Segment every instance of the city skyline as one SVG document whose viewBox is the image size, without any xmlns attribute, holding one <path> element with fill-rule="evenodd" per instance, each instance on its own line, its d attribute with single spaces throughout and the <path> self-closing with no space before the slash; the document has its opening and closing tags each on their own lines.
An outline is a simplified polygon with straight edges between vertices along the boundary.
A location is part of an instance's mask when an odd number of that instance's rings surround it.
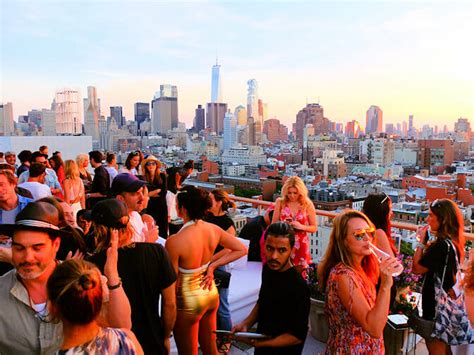
<svg viewBox="0 0 474 355">
<path fill-rule="evenodd" d="M 134 119 L 134 102 L 152 102 L 154 93 L 164 84 L 177 85 L 179 92 L 179 119 L 190 128 L 198 103 L 204 106 L 211 101 L 210 78 L 217 51 L 221 67 L 220 80 L 225 89 L 222 100 L 233 111 L 237 106 L 246 104 L 247 80 L 256 79 L 259 85 L 259 97 L 268 104 L 269 118 L 275 117 L 290 128 L 298 113 L 307 103 L 320 102 L 330 120 L 344 123 L 356 119 L 364 126 L 366 110 L 372 105 L 379 106 L 383 112 L 384 123 L 400 123 L 413 114 L 416 128 L 426 124 L 452 127 L 458 117 L 473 118 L 474 104 L 473 70 L 471 64 L 474 50 L 468 35 L 473 28 L 472 17 L 473 5 L 468 2 L 445 5 L 441 2 L 405 3 L 272 3 L 240 4 L 147 2 L 136 5 L 130 2 L 66 2 L 60 7 L 53 3 L 2 1 L 2 85 L 0 95 L 2 103 L 13 102 L 14 120 L 32 109 L 49 108 L 56 91 L 62 88 L 79 88 L 82 100 L 87 97 L 87 86 L 95 86 L 104 114 L 110 106 L 122 106 L 126 119 Z M 222 19 L 221 25 L 209 25 L 210 17 Z"/>
</svg>

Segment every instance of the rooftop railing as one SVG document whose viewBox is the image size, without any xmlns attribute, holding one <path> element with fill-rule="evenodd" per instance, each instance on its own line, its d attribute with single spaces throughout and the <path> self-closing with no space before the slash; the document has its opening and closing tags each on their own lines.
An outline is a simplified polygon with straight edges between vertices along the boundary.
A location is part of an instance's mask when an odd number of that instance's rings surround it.
<svg viewBox="0 0 474 355">
<path fill-rule="evenodd" d="M 260 211 L 262 208 L 265 209 L 272 205 L 272 202 L 255 199 L 250 198 L 246 198 L 233 195 L 229 196 L 235 201 L 247 203 L 258 209 Z M 392 221 L 392 227 L 412 231 L 416 231 L 419 226 L 411 223 L 402 222 L 396 221 Z M 321 216 L 325 216 L 331 218 L 338 216 L 338 212 L 321 210 L 316 209 L 316 214 Z M 464 233 L 466 240 L 474 241 L 474 233 Z"/>
</svg>

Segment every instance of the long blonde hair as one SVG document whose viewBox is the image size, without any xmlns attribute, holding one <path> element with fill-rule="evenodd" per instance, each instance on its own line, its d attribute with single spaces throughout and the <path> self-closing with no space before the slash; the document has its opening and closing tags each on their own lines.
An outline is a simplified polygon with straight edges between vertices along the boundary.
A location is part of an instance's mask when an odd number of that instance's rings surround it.
<svg viewBox="0 0 474 355">
<path fill-rule="evenodd" d="M 65 163 L 65 175 L 66 179 L 76 180 L 80 179 L 79 168 L 77 164 L 74 160 L 66 160 Z"/>
<path fill-rule="evenodd" d="M 282 188 L 281 193 L 281 199 L 282 205 L 286 205 L 289 201 L 287 196 L 289 188 L 296 188 L 299 194 L 298 203 L 299 201 L 300 205 L 307 209 L 314 203 L 309 199 L 308 194 L 308 190 L 302 179 L 297 176 L 292 176 L 287 179 Z"/>
<path fill-rule="evenodd" d="M 318 277 L 323 291 L 325 290 L 327 282 L 331 269 L 338 264 L 341 263 L 348 267 L 355 269 L 355 266 L 353 258 L 345 244 L 349 227 L 349 221 L 356 218 L 363 219 L 370 227 L 375 228 L 373 224 L 367 216 L 361 212 L 354 210 L 347 210 L 333 219 L 333 227 L 330 236 L 329 243 L 324 256 L 318 268 Z M 362 258 L 362 268 L 366 278 L 374 287 L 377 282 L 379 274 L 379 269 L 377 259 L 371 254 Z"/>
<path fill-rule="evenodd" d="M 83 166 L 84 161 L 89 159 L 89 156 L 87 154 L 83 153 L 79 154 L 78 154 L 76 158 L 76 162 L 78 166 L 79 170 L 84 169 Z"/>
</svg>

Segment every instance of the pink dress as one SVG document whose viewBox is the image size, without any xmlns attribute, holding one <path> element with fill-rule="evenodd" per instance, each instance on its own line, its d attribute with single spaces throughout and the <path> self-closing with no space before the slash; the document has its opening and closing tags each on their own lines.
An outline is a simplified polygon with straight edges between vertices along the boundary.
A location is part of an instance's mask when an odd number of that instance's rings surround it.
<svg viewBox="0 0 474 355">
<path fill-rule="evenodd" d="M 375 288 L 371 289 L 354 270 L 340 263 L 331 270 L 328 279 L 326 289 L 327 296 L 326 305 L 326 312 L 328 316 L 329 324 L 329 336 L 326 349 L 326 354 L 384 354 L 384 346 L 383 337 L 379 338 L 372 338 L 352 317 L 343 304 L 338 294 L 338 289 L 339 285 L 337 279 L 339 275 L 348 275 L 350 278 L 350 287 L 351 297 L 350 308 L 352 308 L 352 304 L 358 300 L 352 300 L 352 293 L 355 288 L 360 288 L 370 307 L 375 306 L 376 294 Z"/>
<path fill-rule="evenodd" d="M 302 266 L 305 268 L 312 263 L 312 260 L 310 252 L 309 239 L 307 232 L 298 230 L 295 230 L 295 244 L 291 258 L 291 262 L 296 266 Z M 305 211 L 298 210 L 298 211 L 294 217 L 289 207 L 286 206 L 281 209 L 280 217 L 280 221 L 286 221 L 289 219 L 296 221 L 304 225 L 308 225 L 308 217 Z"/>
</svg>

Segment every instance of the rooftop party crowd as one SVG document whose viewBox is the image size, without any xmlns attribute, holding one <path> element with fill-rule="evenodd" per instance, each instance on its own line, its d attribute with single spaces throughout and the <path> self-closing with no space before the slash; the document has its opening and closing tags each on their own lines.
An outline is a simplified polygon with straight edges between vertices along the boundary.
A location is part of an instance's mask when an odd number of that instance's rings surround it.
<svg viewBox="0 0 474 355">
<path fill-rule="evenodd" d="M 307 270 L 313 263 L 310 252 L 310 234 L 318 231 L 316 211 L 303 181 L 296 175 L 287 179 L 276 202 L 261 215 L 247 222 L 238 236 L 249 241 L 248 249 L 237 237 L 235 225 L 228 212 L 236 205 L 225 191 L 217 189 L 209 192 L 184 183 L 195 167 L 192 160 L 166 169 L 158 157 L 131 151 L 122 167 L 118 168 L 115 154 L 95 151 L 78 155 L 75 160 L 62 161 L 61 152 L 50 152 L 46 145 L 36 151 L 0 152 L 0 330 L 0 354 L 90 354 L 169 354 L 174 341 L 180 354 L 208 354 L 227 353 L 232 341 L 237 340 L 255 348 L 255 354 L 302 354 L 308 331 L 310 293 L 307 282 Z M 329 323 L 328 354 L 385 354 L 383 333 L 396 292 L 393 279 L 402 269 L 397 249 L 391 235 L 391 199 L 386 194 L 372 194 L 365 201 L 362 211 L 346 210 L 334 218 L 328 248 L 317 268 L 320 291 L 325 294 L 325 310 Z M 474 343 L 474 261 L 465 255 L 464 221 L 457 205 L 452 200 L 442 199 L 431 202 L 426 225 L 418 227 L 412 274 L 421 275 L 421 313 L 411 319 L 412 328 L 423 336 L 430 354 L 450 354 L 452 345 Z M 242 322 L 233 324 L 229 302 L 229 287 L 232 282 L 229 264 L 241 258 L 262 263 L 261 284 L 257 302 Z M 253 336 L 239 336 L 242 332 L 254 332 Z M 443 317 L 447 312 L 454 317 Z"/>
</svg>

